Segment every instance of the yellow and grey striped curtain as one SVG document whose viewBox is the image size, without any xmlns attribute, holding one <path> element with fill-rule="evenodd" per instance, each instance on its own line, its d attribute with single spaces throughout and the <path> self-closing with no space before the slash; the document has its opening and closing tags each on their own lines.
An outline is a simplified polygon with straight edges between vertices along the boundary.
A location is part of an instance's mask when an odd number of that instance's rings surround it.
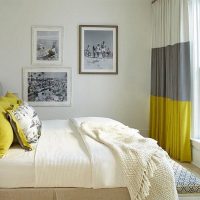
<svg viewBox="0 0 200 200">
<path fill-rule="evenodd" d="M 191 109 L 190 92 L 190 51 L 189 36 L 188 13 L 188 0 L 158 0 L 152 4 L 153 14 L 153 43 L 152 52 L 151 75 L 150 126 L 150 136 L 158 141 L 158 144 L 166 150 L 172 158 L 182 161 L 191 161 L 190 132 Z"/>
</svg>

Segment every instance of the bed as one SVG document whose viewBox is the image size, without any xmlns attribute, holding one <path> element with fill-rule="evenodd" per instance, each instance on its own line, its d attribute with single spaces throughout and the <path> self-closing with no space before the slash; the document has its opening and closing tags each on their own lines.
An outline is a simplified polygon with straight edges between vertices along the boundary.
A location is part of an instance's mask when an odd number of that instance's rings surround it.
<svg viewBox="0 0 200 200">
<path fill-rule="evenodd" d="M 79 199 L 84 200 L 130 200 L 130 196 L 123 179 L 123 176 L 119 161 L 111 150 L 104 145 L 92 140 L 93 147 L 97 153 L 95 159 L 91 160 L 90 150 L 85 144 L 81 134 L 77 130 L 77 124 L 74 124 L 74 120 L 50 120 L 42 122 L 42 135 L 38 143 L 34 145 L 32 151 L 25 151 L 16 145 L 12 146 L 8 153 L 4 158 L 0 160 L 0 200 L 25 200 L 23 199 L 38 200 L 75 200 Z M 105 124 L 116 123 L 121 123 L 110 119 L 104 118 L 80 118 L 75 121 L 79 124 L 83 121 L 97 121 Z M 154 182 L 159 188 L 161 194 L 165 189 L 165 183 L 161 183 L 162 178 L 155 172 L 156 181 Z M 150 196 L 153 196 L 154 191 L 150 190 Z M 185 196 L 179 198 L 185 200 Z M 199 199 L 199 197 L 192 197 L 195 199 Z"/>
</svg>

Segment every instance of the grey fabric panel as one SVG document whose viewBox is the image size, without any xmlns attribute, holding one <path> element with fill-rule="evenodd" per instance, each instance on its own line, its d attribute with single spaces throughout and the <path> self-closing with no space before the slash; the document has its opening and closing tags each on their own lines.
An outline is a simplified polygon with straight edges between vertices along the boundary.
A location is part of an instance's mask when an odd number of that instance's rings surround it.
<svg viewBox="0 0 200 200">
<path fill-rule="evenodd" d="M 151 95 L 165 97 L 173 99 L 173 100 L 190 101 L 190 45 L 188 41 L 184 43 L 180 43 L 164 47 L 152 49 L 152 53 L 151 74 Z"/>
</svg>

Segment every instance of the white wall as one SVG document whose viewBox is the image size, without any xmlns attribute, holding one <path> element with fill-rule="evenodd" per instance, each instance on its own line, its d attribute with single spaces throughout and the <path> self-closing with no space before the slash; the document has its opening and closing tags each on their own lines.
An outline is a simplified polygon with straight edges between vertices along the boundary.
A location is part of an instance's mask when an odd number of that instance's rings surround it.
<svg viewBox="0 0 200 200">
<path fill-rule="evenodd" d="M 191 139 L 192 149 L 192 163 L 198 167 L 200 168 L 200 155 L 199 157 L 200 153 L 200 140 L 196 139 Z"/>
<path fill-rule="evenodd" d="M 101 116 L 113 118 L 123 122 L 130 126 L 146 131 L 148 128 L 149 106 L 150 82 L 150 60 L 151 38 L 151 4 L 149 0 L 49 0 L 0 0 L 0 81 L 3 86 L 3 92 L 10 91 L 17 92 L 21 97 L 22 93 L 22 67 L 31 67 L 31 25 L 58 25 L 64 26 L 64 66 L 72 68 L 73 72 L 72 93 L 73 91 L 72 107 L 55 107 L 51 108 L 41 107 L 36 108 L 42 119 L 64 119 L 68 117 L 85 116 Z M 78 24 L 96 24 L 119 25 L 119 75 L 78 75 Z"/>
</svg>

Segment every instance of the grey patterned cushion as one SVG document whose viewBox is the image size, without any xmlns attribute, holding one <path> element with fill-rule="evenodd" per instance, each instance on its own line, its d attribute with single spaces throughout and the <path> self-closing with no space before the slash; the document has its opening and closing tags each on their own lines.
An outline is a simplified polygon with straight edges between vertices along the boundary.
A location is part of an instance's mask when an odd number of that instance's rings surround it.
<svg viewBox="0 0 200 200">
<path fill-rule="evenodd" d="M 175 177 L 177 191 L 179 194 L 194 193 L 200 193 L 200 178 L 199 178 L 194 174 L 189 171 L 185 168 L 176 162 L 172 160 L 171 161 L 171 162 L 173 169 Z"/>
<path fill-rule="evenodd" d="M 33 143 L 37 142 L 41 134 L 41 128 L 42 124 L 38 116 L 33 107 L 32 107 L 25 102 L 24 103 L 14 110 L 12 110 L 12 112 L 21 128 L 23 131 L 27 139 L 28 143 Z"/>
</svg>

